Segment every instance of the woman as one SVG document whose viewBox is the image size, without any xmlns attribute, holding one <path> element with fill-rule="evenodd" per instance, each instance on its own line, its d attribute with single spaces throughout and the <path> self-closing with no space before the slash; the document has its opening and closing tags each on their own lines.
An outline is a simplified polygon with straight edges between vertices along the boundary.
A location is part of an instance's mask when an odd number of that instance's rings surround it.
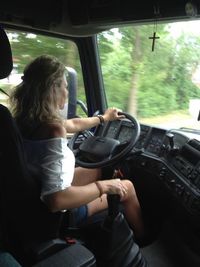
<svg viewBox="0 0 200 267">
<path fill-rule="evenodd" d="M 105 180 L 101 180 L 101 169 L 95 169 L 75 168 L 75 159 L 73 153 L 67 146 L 67 132 L 73 133 L 94 127 L 104 121 L 120 120 L 123 116 L 118 114 L 118 110 L 114 108 L 107 109 L 103 115 L 99 117 L 77 118 L 65 120 L 59 115 L 59 111 L 64 108 L 68 95 L 65 71 L 65 66 L 54 57 L 44 55 L 35 59 L 25 68 L 24 72 L 23 81 L 15 89 L 11 99 L 11 105 L 13 114 L 24 138 L 24 142 L 30 170 L 37 173 L 40 177 L 42 186 L 41 193 L 41 198 L 52 212 L 75 208 L 78 208 L 77 219 L 77 223 L 83 222 L 87 217 L 107 208 L 107 201 L 106 194 L 119 194 L 124 207 L 125 215 L 130 225 L 138 238 L 142 237 L 144 232 L 140 206 L 132 183 L 128 180 L 113 179 Z"/>
</svg>

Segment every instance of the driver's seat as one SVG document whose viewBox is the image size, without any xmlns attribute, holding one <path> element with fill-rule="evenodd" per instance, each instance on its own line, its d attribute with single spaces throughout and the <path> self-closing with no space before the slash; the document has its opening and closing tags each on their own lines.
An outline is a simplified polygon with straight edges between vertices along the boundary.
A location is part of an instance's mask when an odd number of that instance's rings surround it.
<svg viewBox="0 0 200 267">
<path fill-rule="evenodd" d="M 18 243 L 18 247 L 22 241 L 26 242 L 29 240 L 43 240 L 50 237 L 53 238 L 58 237 L 59 222 L 62 218 L 61 213 L 50 213 L 45 206 L 40 200 L 40 191 L 39 184 L 34 177 L 30 176 L 26 166 L 26 161 L 23 146 L 22 138 L 8 109 L 4 106 L 0 104 L 0 121 L 1 125 L 0 138 L 0 151 L 1 177 L 0 182 L 1 204 L 1 208 L 2 220 L 5 224 L 4 226 L 7 234 L 14 238 L 15 237 L 20 236 L 21 242 Z M 53 220 L 53 224 L 49 223 Z M 4 222 L 4 217 L 6 221 Z M 51 219 L 50 221 L 49 215 Z"/>
<path fill-rule="evenodd" d="M 66 214 L 61 212 L 54 213 L 50 212 L 40 199 L 40 186 L 35 177 L 30 176 L 26 167 L 26 160 L 23 148 L 23 144 L 21 136 L 9 111 L 5 106 L 0 105 L 0 121 L 1 125 L 0 138 L 0 164 L 1 168 L 0 187 L 0 209 L 1 215 L 2 245 L 4 249 L 12 253 L 19 262 L 26 266 L 30 266 L 35 262 L 42 260 L 44 258 L 51 256 L 48 260 L 49 264 L 58 256 L 51 257 L 52 254 L 59 252 L 59 258 L 63 256 L 60 251 L 68 246 L 67 242 L 64 239 L 64 231 L 63 222 Z M 84 247 L 79 244 L 77 247 L 69 250 L 69 258 L 72 253 L 83 255 L 81 258 L 70 259 L 70 262 L 65 260 L 64 265 L 55 265 L 61 267 L 70 264 L 75 267 L 82 266 L 95 266 L 95 259 L 92 253 Z M 67 250 L 63 255 L 67 259 Z"/>
</svg>

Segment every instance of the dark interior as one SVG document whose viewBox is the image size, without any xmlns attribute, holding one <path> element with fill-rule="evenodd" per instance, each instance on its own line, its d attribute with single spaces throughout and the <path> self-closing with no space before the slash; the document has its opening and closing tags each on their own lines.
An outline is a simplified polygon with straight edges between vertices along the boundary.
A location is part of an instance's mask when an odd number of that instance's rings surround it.
<svg viewBox="0 0 200 267">
<path fill-rule="evenodd" d="M 125 177 L 130 177 L 134 184 L 140 201 L 147 230 L 146 238 L 143 243 L 133 249 L 132 255 L 136 252 L 138 262 L 120 266 L 180 267 L 200 267 L 200 142 L 197 137 L 198 133 L 191 134 L 187 129 L 169 130 L 141 124 L 140 136 L 134 147 L 124 159 L 117 164 L 122 171 Z M 200 2 L 179 0 L 163 1 L 103 0 L 92 1 L 88 0 L 59 0 L 55 1 L 18 1 L 13 3 L 9 1 L 1 1 L 0 22 L 2 28 L 18 29 L 55 36 L 68 36 L 76 41 L 80 49 L 82 62 L 86 61 L 84 75 L 86 87 L 86 95 L 91 95 L 88 101 L 88 110 L 90 116 L 93 110 L 101 110 L 105 109 L 105 103 L 99 90 L 101 86 L 97 64 L 92 47 L 93 43 L 93 35 L 111 27 L 127 24 L 147 24 L 153 21 L 173 21 L 199 19 L 200 15 Z M 71 252 L 66 249 L 66 245 L 58 239 L 64 234 L 61 225 L 62 213 L 51 215 L 39 200 L 38 190 L 39 186 L 34 179 L 30 178 L 24 166 L 24 157 L 19 134 L 8 112 L 1 105 L 0 116 L 0 122 L 4 123 L 4 127 L 0 132 L 1 188 L 8 188 L 1 191 L 1 223 L 2 231 L 8 233 L 3 248 L 11 252 L 16 259 L 25 266 L 82 266 L 99 266 L 93 254 L 96 248 L 92 251 L 91 246 L 82 246 L 82 241 L 76 245 L 75 250 Z M 131 138 L 129 123 L 119 124 L 108 123 L 95 132 L 103 137 L 107 137 L 122 141 L 124 137 Z M 0 79 L 8 76 L 12 68 L 11 51 L 7 50 L 7 46 L 3 46 L 2 51 L 6 51 L 0 59 L 1 72 Z M 80 231 L 70 229 L 68 233 L 76 238 L 96 234 L 100 237 L 95 223 L 94 229 L 90 224 L 92 232 L 85 228 Z M 29 261 L 21 254 L 24 249 L 24 244 L 28 244 L 28 258 L 35 248 L 38 259 Z M 50 237 L 59 242 L 54 245 L 45 243 L 41 250 L 49 252 L 43 256 L 37 244 L 49 241 Z M 51 220 L 54 228 L 52 228 L 50 223 L 46 233 L 39 230 L 45 228 L 46 222 Z M 105 172 L 109 173 L 117 165 L 113 164 L 106 167 Z M 78 263 L 69 257 L 80 254 Z M 71 261 L 66 265 L 66 252 Z M 103 251 L 103 245 L 100 241 L 98 249 Z M 47 263 L 40 265 L 41 260 L 47 259 Z M 193 9 L 188 9 L 188 4 L 192 4 Z M 117 263 L 109 267 L 118 267 Z M 17 168 L 10 167 L 10 162 Z M 91 88 L 97 88 L 94 93 Z M 17 176 L 17 180 L 10 179 Z M 11 137 L 9 133 L 15 133 Z M 147 263 L 143 262 L 143 256 Z M 61 231 L 57 232 L 58 227 Z M 59 263 L 60 258 L 63 262 Z"/>
</svg>

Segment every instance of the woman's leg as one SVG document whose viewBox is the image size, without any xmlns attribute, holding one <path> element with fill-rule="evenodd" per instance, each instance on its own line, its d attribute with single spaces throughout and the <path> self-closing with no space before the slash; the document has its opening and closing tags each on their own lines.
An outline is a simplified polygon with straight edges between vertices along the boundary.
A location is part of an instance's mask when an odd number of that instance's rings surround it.
<svg viewBox="0 0 200 267">
<path fill-rule="evenodd" d="M 138 239 L 142 239 L 144 235 L 144 227 L 141 210 L 139 202 L 132 182 L 129 180 L 121 180 L 122 184 L 123 182 L 127 188 L 127 193 L 121 201 L 123 204 L 124 208 L 125 216 L 130 226 L 134 231 L 135 234 Z M 78 167 L 79 168 L 75 168 L 75 173 L 74 178 L 72 184 L 75 185 L 85 185 L 95 181 L 101 179 L 101 169 L 89 169 Z M 92 202 L 88 203 L 88 216 L 90 216 L 107 208 L 108 204 L 107 203 L 107 199 L 106 195 L 103 195 L 102 198 L 98 198 Z"/>
<path fill-rule="evenodd" d="M 101 179 L 101 169 L 89 169 L 80 167 L 76 167 L 75 170 L 74 177 L 72 183 L 72 185 L 77 186 L 82 186 L 93 182 Z"/>
<path fill-rule="evenodd" d="M 139 202 L 133 185 L 131 181 L 127 180 L 121 180 L 122 183 L 124 183 L 127 189 L 127 193 L 123 199 L 121 199 L 121 201 L 124 207 L 124 210 L 125 216 L 131 228 L 132 228 L 137 239 L 140 240 L 144 237 L 144 227 L 141 210 Z M 108 207 L 107 200 L 107 196 L 103 194 L 102 198 L 103 199 L 99 198 L 89 203 L 88 204 L 88 216 L 90 216 L 107 208 Z"/>
<path fill-rule="evenodd" d="M 127 188 L 127 193 L 123 199 L 121 200 L 123 204 L 125 213 L 125 216 L 130 226 L 134 231 L 136 238 L 141 239 L 143 239 L 144 235 L 144 226 L 141 209 L 139 201 L 137 197 L 135 189 L 131 181 L 129 180 L 122 180 L 121 182 L 125 183 L 125 185 Z"/>
<path fill-rule="evenodd" d="M 91 202 L 87 204 L 88 208 L 88 216 L 91 216 L 107 208 L 108 206 L 107 199 L 107 195 L 105 194 L 100 197 L 102 198 L 98 198 Z"/>
</svg>

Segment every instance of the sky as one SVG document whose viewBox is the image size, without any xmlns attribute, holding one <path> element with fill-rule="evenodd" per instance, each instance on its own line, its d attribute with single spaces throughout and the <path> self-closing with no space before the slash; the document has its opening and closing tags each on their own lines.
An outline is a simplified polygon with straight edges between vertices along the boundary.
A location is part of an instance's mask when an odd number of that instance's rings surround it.
<svg viewBox="0 0 200 267">
<path fill-rule="evenodd" d="M 189 32 L 195 35 L 199 35 L 200 37 L 200 20 L 196 20 L 192 21 L 188 21 L 180 22 L 171 23 L 171 33 L 173 37 L 178 37 L 181 33 L 182 32 Z"/>
<path fill-rule="evenodd" d="M 200 20 L 195 19 L 197 20 L 187 21 L 177 22 L 169 23 L 170 31 L 173 38 L 178 38 L 181 34 L 183 32 L 191 33 L 198 36 L 199 35 L 200 37 Z M 114 42 L 121 39 L 121 35 L 118 30 L 117 28 L 113 28 L 111 31 L 115 34 L 112 36 L 110 35 L 105 32 L 105 37 L 106 37 Z M 158 32 L 159 30 L 159 25 L 158 27 Z"/>
</svg>

